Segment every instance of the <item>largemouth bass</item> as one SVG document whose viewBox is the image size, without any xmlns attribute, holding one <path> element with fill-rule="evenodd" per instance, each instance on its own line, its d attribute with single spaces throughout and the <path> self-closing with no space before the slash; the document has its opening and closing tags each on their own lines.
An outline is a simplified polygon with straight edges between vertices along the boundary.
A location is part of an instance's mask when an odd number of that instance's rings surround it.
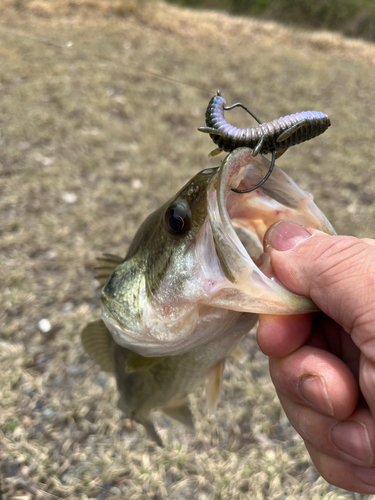
<svg viewBox="0 0 375 500">
<path fill-rule="evenodd" d="M 119 395 L 118 407 L 130 418 L 144 425 L 149 435 L 161 446 L 161 440 L 154 427 L 150 414 L 156 408 L 192 428 L 193 420 L 187 401 L 187 395 L 207 378 L 207 398 L 209 409 L 213 410 L 220 398 L 225 360 L 256 322 L 258 314 L 300 314 L 314 311 L 317 307 L 307 298 L 294 295 L 283 287 L 274 275 L 268 254 L 263 252 L 263 237 L 269 226 L 279 220 L 288 219 L 335 235 L 334 229 L 314 203 L 312 195 L 302 190 L 282 171 L 276 167 L 272 176 L 262 188 L 247 194 L 235 194 L 231 188 L 246 189 L 257 183 L 269 169 L 269 162 L 261 156 L 253 157 L 249 148 L 239 148 L 227 156 L 220 167 L 203 170 L 195 176 L 170 200 L 150 215 L 139 228 L 124 258 L 108 255 L 99 277 L 106 283 L 101 293 L 102 319 L 88 325 L 82 332 L 82 343 L 89 355 L 105 370 L 115 373 Z"/>
</svg>

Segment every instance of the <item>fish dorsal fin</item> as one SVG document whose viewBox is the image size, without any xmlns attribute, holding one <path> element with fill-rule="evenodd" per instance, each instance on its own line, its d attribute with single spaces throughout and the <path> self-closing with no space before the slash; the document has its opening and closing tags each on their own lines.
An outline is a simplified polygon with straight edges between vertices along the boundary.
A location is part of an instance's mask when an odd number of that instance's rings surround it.
<svg viewBox="0 0 375 500">
<path fill-rule="evenodd" d="M 194 422 L 192 414 L 189 406 L 186 400 L 185 401 L 178 403 L 174 406 L 164 407 L 160 409 L 168 416 L 176 420 L 194 431 Z"/>
<path fill-rule="evenodd" d="M 130 373 L 135 372 L 147 371 L 148 370 L 155 365 L 160 362 L 165 358 L 163 357 L 146 357 L 142 356 L 135 352 L 129 351 L 126 362 L 126 372 Z"/>
<path fill-rule="evenodd" d="M 86 351 L 95 362 L 100 365 L 101 369 L 108 372 L 113 372 L 113 363 L 110 348 L 111 335 L 107 328 L 102 320 L 98 320 L 87 325 L 81 333 L 81 341 L 83 346 Z"/>
<path fill-rule="evenodd" d="M 222 385 L 223 381 L 223 375 L 225 364 L 225 359 L 219 361 L 211 368 L 206 388 L 206 393 L 207 407 L 210 414 L 214 412 L 221 398 Z"/>
<path fill-rule="evenodd" d="M 96 280 L 98 280 L 102 288 L 105 285 L 115 268 L 125 260 L 117 255 L 109 254 L 103 254 L 103 256 L 96 259 L 103 264 L 94 268 L 95 273 L 94 275 Z"/>
</svg>

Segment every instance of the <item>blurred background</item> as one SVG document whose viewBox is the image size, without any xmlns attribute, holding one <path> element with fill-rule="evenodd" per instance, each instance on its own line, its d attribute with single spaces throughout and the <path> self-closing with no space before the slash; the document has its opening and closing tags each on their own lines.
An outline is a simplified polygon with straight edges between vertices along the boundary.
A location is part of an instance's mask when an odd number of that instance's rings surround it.
<svg viewBox="0 0 375 500">
<path fill-rule="evenodd" d="M 214 145 L 207 135 L 198 132 L 213 91 L 220 89 L 228 104 L 240 101 L 264 121 L 311 108 L 329 114 L 333 125 L 323 136 L 290 149 L 276 164 L 311 194 L 339 233 L 374 238 L 375 55 L 372 2 L 272 1 L 223 3 L 221 12 L 211 10 L 220 3 L 194 3 L 199 9 L 153 1 L 67 0 L 2 0 L 0 7 L 0 328 L 0 469 L 3 498 L 10 499 L 212 499 L 359 499 L 358 495 L 332 487 L 318 476 L 300 440 L 283 414 L 268 375 L 267 359 L 260 353 L 253 334 L 246 337 L 242 345 L 247 357 L 243 364 L 231 359 L 226 370 L 222 402 L 214 416 L 206 416 L 203 390 L 190 397 L 197 428 L 195 436 L 160 415 L 156 415 L 157 426 L 166 446 L 161 450 L 146 439 L 144 429 L 122 417 L 116 406 L 117 396 L 113 377 L 100 371 L 82 350 L 80 332 L 86 323 L 100 316 L 98 283 L 92 278 L 96 257 L 105 251 L 123 256 L 142 220 L 181 188 L 199 170 L 218 165 L 223 157 L 207 158 Z M 252 119 L 240 109 L 230 113 L 230 122 L 242 126 L 254 126 Z"/>
<path fill-rule="evenodd" d="M 298 1 L 294 0 L 177 0 L 171 2 L 182 6 L 207 9 L 223 10 L 231 14 L 256 17 L 260 19 L 275 20 L 291 27 L 336 31 L 350 37 L 358 37 L 370 40 L 375 40 L 375 3 L 371 0 L 319 0 L 315 1 L 305 0 Z"/>
</svg>

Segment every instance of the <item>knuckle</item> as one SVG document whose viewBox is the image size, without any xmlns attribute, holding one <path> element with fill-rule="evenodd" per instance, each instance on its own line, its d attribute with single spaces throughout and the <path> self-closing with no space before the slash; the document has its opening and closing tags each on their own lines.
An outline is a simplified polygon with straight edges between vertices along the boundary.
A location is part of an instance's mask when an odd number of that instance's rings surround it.
<svg viewBox="0 0 375 500">
<path fill-rule="evenodd" d="M 369 257 L 369 247 L 359 240 L 353 237 L 338 237 L 334 236 L 329 238 L 324 238 L 317 241 L 311 253 L 310 260 L 310 266 L 314 271 L 312 284 L 318 287 L 323 287 L 335 285 L 343 280 L 348 281 L 354 280 L 358 281 L 358 275 L 361 275 L 367 282 L 370 277 L 375 278 L 374 271 L 371 276 L 368 273 L 371 260 Z"/>
<path fill-rule="evenodd" d="M 310 292 L 311 298 L 321 305 L 323 299 L 325 312 L 331 316 L 342 320 L 340 323 L 347 332 L 354 335 L 353 339 L 360 348 L 369 338 L 373 336 L 372 330 L 375 319 L 375 268 L 374 261 L 375 247 L 354 237 L 333 236 L 329 238 L 321 238 L 315 245 L 311 253 L 310 261 L 311 275 Z M 372 359 L 375 359 L 375 339 L 373 343 L 369 341 L 367 348 L 372 354 Z M 335 316 L 330 315 L 334 310 Z"/>
</svg>

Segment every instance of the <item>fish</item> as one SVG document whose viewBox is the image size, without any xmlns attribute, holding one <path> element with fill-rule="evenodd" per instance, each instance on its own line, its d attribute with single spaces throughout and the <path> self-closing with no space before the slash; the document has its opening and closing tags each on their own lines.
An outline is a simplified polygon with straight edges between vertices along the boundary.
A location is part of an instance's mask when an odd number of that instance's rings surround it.
<svg viewBox="0 0 375 500">
<path fill-rule="evenodd" d="M 269 161 L 261 155 L 254 157 L 250 148 L 239 148 L 228 154 L 219 167 L 205 169 L 195 175 L 176 195 L 147 217 L 136 233 L 124 258 L 109 254 L 102 257 L 102 265 L 98 270 L 98 278 L 103 286 L 101 294 L 101 319 L 90 323 L 82 330 L 81 339 L 84 349 L 103 370 L 114 374 L 119 395 L 118 407 L 127 417 L 143 425 L 149 435 L 159 446 L 164 445 L 152 421 L 152 412 L 157 409 L 193 430 L 194 422 L 187 396 L 205 381 L 208 411 L 213 413 L 220 399 L 226 359 L 233 353 L 238 353 L 240 340 L 255 326 L 259 314 L 291 315 L 317 311 L 316 305 L 307 297 L 298 296 L 285 289 L 274 274 L 269 256 L 263 249 L 263 238 L 268 228 L 277 221 L 287 219 L 302 225 L 319 229 L 329 234 L 335 234 L 333 227 L 316 205 L 311 194 L 301 189 L 287 174 L 277 167 L 270 178 L 261 188 L 246 194 L 236 194 L 232 189 L 246 189 L 260 180 L 269 169 Z"/>
</svg>

